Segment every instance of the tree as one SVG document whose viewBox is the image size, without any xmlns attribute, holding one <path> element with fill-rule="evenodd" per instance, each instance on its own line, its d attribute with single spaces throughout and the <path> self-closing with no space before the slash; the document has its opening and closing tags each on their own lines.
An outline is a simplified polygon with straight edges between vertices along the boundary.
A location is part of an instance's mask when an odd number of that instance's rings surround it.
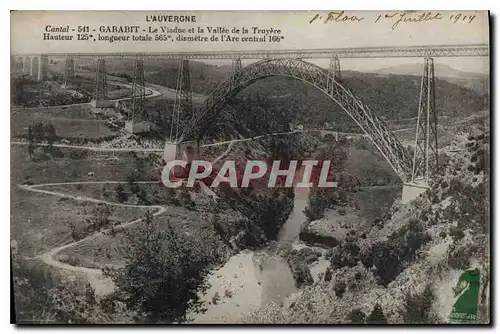
<svg viewBox="0 0 500 334">
<path fill-rule="evenodd" d="M 34 150 L 34 141 L 33 130 L 31 125 L 29 125 L 28 130 L 27 141 L 28 139 L 28 151 L 30 158 L 33 156 Z"/>
<path fill-rule="evenodd" d="M 350 324 L 361 324 L 365 323 L 365 321 L 366 315 L 359 309 L 353 309 L 347 316 L 347 320 L 348 320 Z"/>
<path fill-rule="evenodd" d="M 131 172 L 127 178 L 127 183 L 131 192 L 134 194 L 138 194 L 140 190 L 140 188 L 138 184 L 136 182 L 139 177 L 138 173 L 136 172 Z"/>
<path fill-rule="evenodd" d="M 55 274 L 50 270 L 36 261 L 28 260 L 18 257 L 13 257 L 12 268 L 16 321 L 21 324 L 56 324 L 127 323 L 133 323 L 133 314 L 125 311 L 113 293 L 105 298 L 116 306 L 112 312 L 106 312 L 96 301 L 94 290 L 87 282 L 83 287 L 81 282 L 65 278 Z"/>
<path fill-rule="evenodd" d="M 367 319 L 367 323 L 370 324 L 386 324 L 388 323 L 386 318 L 382 310 L 381 306 L 377 303 L 378 304 L 375 304 L 374 308 L 371 313 Z"/>
<path fill-rule="evenodd" d="M 43 122 L 39 122 L 37 123 L 33 123 L 32 129 L 32 133 L 34 141 L 43 141 L 45 138 L 45 126 Z"/>
<path fill-rule="evenodd" d="M 404 307 L 403 312 L 403 318 L 405 323 L 410 324 L 424 324 L 433 322 L 431 311 L 432 304 L 434 300 L 434 295 L 430 284 L 427 284 L 422 294 L 418 294 L 414 295 L 408 294 L 405 297 Z"/>
<path fill-rule="evenodd" d="M 147 191 L 145 187 L 141 187 L 138 193 L 136 193 L 139 203 L 143 205 L 151 205 L 150 195 L 148 191 Z"/>
<path fill-rule="evenodd" d="M 25 104 L 27 99 L 26 97 L 26 93 L 25 84 L 27 83 L 25 79 L 23 78 L 16 78 L 12 80 L 11 97 L 11 102 L 15 105 L 21 105 Z"/>
<path fill-rule="evenodd" d="M 304 211 L 304 213 L 309 220 L 310 221 L 318 220 L 323 218 L 325 213 L 326 209 L 333 208 L 338 204 L 338 190 L 335 188 L 328 189 L 324 188 L 322 189 L 313 189 L 309 196 L 308 203 Z"/>
<path fill-rule="evenodd" d="M 118 184 L 115 188 L 116 195 L 115 196 L 117 201 L 121 203 L 125 202 L 128 200 L 128 196 L 126 192 L 125 194 L 124 188 L 122 184 Z"/>
<path fill-rule="evenodd" d="M 50 148 L 52 148 L 53 143 L 57 140 L 57 137 L 54 126 L 52 124 L 48 124 L 45 128 L 45 137 L 47 141 Z"/>
<path fill-rule="evenodd" d="M 93 211 L 94 217 L 92 221 L 92 223 L 94 230 L 98 230 L 108 225 L 110 221 L 109 220 L 110 215 L 111 217 L 112 211 L 108 205 L 100 203 Z"/>
<path fill-rule="evenodd" d="M 195 207 L 195 203 L 192 199 L 190 194 L 186 189 L 182 189 L 178 192 L 177 193 L 177 198 L 181 206 L 190 210 L 193 210 Z"/>
<path fill-rule="evenodd" d="M 126 248 L 125 258 L 128 264 L 122 270 L 112 277 L 119 289 L 125 293 L 127 307 L 138 312 L 143 315 L 150 321 L 167 323 L 180 321 L 184 321 L 186 311 L 197 299 L 197 289 L 203 287 L 203 277 L 208 271 L 209 257 L 204 254 L 184 236 L 175 232 L 169 222 L 167 222 L 166 230 L 162 231 L 153 221 L 153 215 L 148 211 L 139 226 L 126 234 L 130 245 Z"/>
</svg>

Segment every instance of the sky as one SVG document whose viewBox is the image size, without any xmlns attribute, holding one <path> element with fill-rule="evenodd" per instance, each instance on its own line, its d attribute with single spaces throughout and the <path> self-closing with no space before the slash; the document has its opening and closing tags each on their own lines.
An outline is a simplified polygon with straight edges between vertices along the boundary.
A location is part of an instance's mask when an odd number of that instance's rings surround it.
<svg viewBox="0 0 500 334">
<path fill-rule="evenodd" d="M 489 44 L 489 28 L 488 13 L 484 11 L 443 11 L 419 12 L 350 11 L 341 13 L 341 11 L 242 11 L 238 12 L 220 11 L 165 12 L 149 11 L 110 11 L 106 12 L 88 11 L 84 12 L 74 11 L 33 11 L 27 12 L 19 11 L 11 14 L 11 52 L 13 53 L 136 52 L 257 50 L 301 49 L 426 45 Z M 248 36 L 252 36 L 252 28 L 280 30 L 284 38 L 278 43 L 256 43 L 240 42 L 228 43 L 214 42 L 186 43 L 164 42 L 128 42 L 58 41 L 43 41 L 42 35 L 48 25 L 56 27 L 69 25 L 75 29 L 79 26 L 89 26 L 98 32 L 100 26 L 111 26 L 138 25 L 142 29 L 166 27 L 193 28 L 201 28 L 205 30 L 204 36 L 210 36 L 207 28 L 225 27 L 229 29 L 246 27 L 250 32 Z M 416 63 L 421 59 L 384 58 L 382 59 L 342 59 L 342 68 L 363 71 L 374 70 L 405 63 Z M 488 73 L 488 58 L 439 58 L 435 63 L 443 63 L 461 71 Z M 155 23 L 147 22 L 146 17 L 153 15 L 196 15 L 196 23 Z M 328 60 L 313 61 L 321 66 L 327 66 Z M 330 13 L 335 20 L 324 21 Z M 425 19 L 417 20 L 422 13 Z"/>
<path fill-rule="evenodd" d="M 376 58 L 364 59 L 340 59 L 341 70 L 349 70 L 363 72 L 375 72 L 382 69 L 399 65 L 408 64 L 424 64 L 423 58 Z M 439 66 L 441 64 L 448 66 L 459 71 L 485 74 L 489 74 L 489 59 L 480 57 L 462 58 L 439 58 L 435 59 L 435 66 Z M 231 65 L 231 60 L 198 60 L 209 64 L 221 66 Z M 307 59 L 306 61 L 313 63 L 324 68 L 329 67 L 329 60 L 325 59 Z M 242 65 L 245 66 L 254 61 L 248 60 L 242 60 Z"/>
</svg>

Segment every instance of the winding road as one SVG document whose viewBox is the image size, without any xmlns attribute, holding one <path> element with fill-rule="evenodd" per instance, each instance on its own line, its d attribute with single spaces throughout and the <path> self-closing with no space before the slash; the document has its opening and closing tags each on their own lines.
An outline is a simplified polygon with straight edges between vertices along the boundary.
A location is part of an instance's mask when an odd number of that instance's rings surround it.
<svg viewBox="0 0 500 334">
<path fill-rule="evenodd" d="M 52 249 L 36 257 L 45 263 L 56 268 L 86 275 L 96 294 L 101 295 L 111 293 L 114 289 L 114 285 L 112 281 L 109 277 L 105 277 L 103 273 L 100 269 L 74 266 L 64 263 L 56 259 L 57 255 L 62 251 L 97 237 L 107 234 L 113 229 L 122 229 L 139 222 L 144 218 L 139 218 L 97 232 L 84 238 Z M 33 185 L 19 184 L 17 186 L 26 191 L 73 199 L 73 200 L 104 204 L 112 206 L 152 209 L 156 210 L 152 216 L 158 216 L 167 211 L 166 207 L 158 205 L 137 205 L 117 203 L 84 196 L 76 196 L 55 191 L 40 188 L 45 187 L 84 184 L 111 184 L 128 183 L 124 181 L 114 181 L 107 180 L 103 181 L 87 181 L 77 182 L 49 183 Z M 52 146 L 95 151 L 131 151 L 154 152 L 162 152 L 164 149 L 121 149 L 71 145 L 55 144 Z M 153 98 L 165 94 L 151 87 L 147 87 L 150 92 L 145 98 Z M 10 143 L 13 145 L 27 145 L 27 142 L 14 141 Z M 139 181 L 138 184 L 149 184 L 158 183 L 158 181 Z M 114 82 L 115 84 L 129 88 L 133 87 L 129 84 Z M 131 97 L 110 100 L 117 102 L 131 99 Z M 90 103 L 79 103 L 65 106 L 86 105 Z M 48 144 L 39 143 L 40 146 L 47 146 Z M 45 110 L 54 106 L 44 107 Z"/>
<path fill-rule="evenodd" d="M 308 132 L 321 131 L 322 133 L 326 133 L 344 135 L 367 137 L 365 134 L 353 133 L 346 133 L 328 130 L 310 129 L 306 129 L 304 130 L 296 130 L 285 132 L 279 132 L 268 134 L 260 135 L 250 138 L 246 138 L 234 139 L 201 145 L 201 147 L 211 147 L 256 140 L 269 137 L 299 133 L 304 133 Z M 56 143 L 51 146 L 61 148 L 79 149 L 100 152 L 144 152 L 163 152 L 164 148 L 151 148 L 129 147 L 122 147 L 116 148 L 112 147 L 92 146 L 87 146 L 64 144 L 58 144 Z M 30 144 L 26 141 L 12 141 L 10 145 L 26 146 Z M 49 146 L 49 143 L 35 143 L 36 146 Z"/>
<path fill-rule="evenodd" d="M 86 274 L 90 282 L 96 293 L 101 294 L 112 292 L 114 287 L 111 280 L 103 275 L 102 271 L 98 269 L 84 267 L 74 266 L 64 263 L 56 259 L 56 256 L 62 251 L 95 238 L 106 234 L 110 232 L 112 228 L 108 228 L 97 232 L 82 239 L 52 249 L 36 257 L 40 259 L 45 263 L 56 268 Z M 51 183 L 32 185 L 24 185 L 18 184 L 18 187 L 24 190 L 32 192 L 46 194 L 65 198 L 69 198 L 78 201 L 83 201 L 95 203 L 100 203 L 112 206 L 141 208 L 150 209 L 156 209 L 152 216 L 158 216 L 167 211 L 166 207 L 158 205 L 137 205 L 117 203 L 93 198 L 85 196 L 76 196 L 54 191 L 38 188 L 52 186 L 87 184 L 124 184 L 128 182 L 124 181 L 84 181 L 82 182 Z M 140 222 L 143 218 L 139 218 L 134 220 L 122 223 L 113 227 L 114 230 L 121 229 Z M 139 181 L 140 184 L 153 184 L 159 181 Z"/>
<path fill-rule="evenodd" d="M 96 293 L 101 295 L 111 293 L 114 289 L 114 284 L 109 278 L 104 276 L 103 272 L 99 269 L 76 266 L 61 262 L 56 258 L 59 253 L 64 250 L 73 247 L 97 237 L 107 234 L 113 229 L 115 230 L 124 228 L 140 222 L 143 218 L 139 218 L 97 232 L 84 238 L 52 249 L 36 257 L 48 265 L 56 268 L 73 272 L 85 274 Z M 75 200 L 121 207 L 129 207 L 151 209 L 156 209 L 152 216 L 161 215 L 167 211 L 166 207 L 159 205 L 137 205 L 117 203 L 85 196 L 76 196 L 55 191 L 39 188 L 54 186 L 77 185 L 108 184 L 126 184 L 126 181 L 116 181 L 106 180 L 104 181 L 88 181 L 72 182 L 48 183 L 32 185 L 18 184 L 18 187 L 26 191 L 45 194 L 65 198 L 69 198 Z M 229 143 L 228 148 L 211 163 L 215 163 L 228 155 L 233 147 L 233 143 Z M 203 191 L 214 199 L 218 197 L 205 185 L 201 184 Z M 137 181 L 136 184 L 157 184 L 159 181 Z"/>
<path fill-rule="evenodd" d="M 69 248 L 73 247 L 97 237 L 110 233 L 111 227 L 97 232 L 84 238 L 52 249 L 36 257 L 48 265 L 60 269 L 77 273 L 85 274 L 97 294 L 106 294 L 114 291 L 114 285 L 110 278 L 104 276 L 103 272 L 99 269 L 75 266 L 57 260 L 57 255 Z M 104 181 L 93 181 L 50 183 L 32 185 L 18 184 L 18 187 L 26 191 L 73 199 L 73 200 L 104 204 L 112 206 L 154 209 L 153 216 L 158 216 L 166 212 L 167 208 L 159 205 L 137 205 L 117 203 L 85 196 L 77 196 L 40 188 L 53 186 L 101 184 L 125 184 L 128 182 L 122 181 L 116 181 L 106 180 Z M 125 152 L 129 151 L 152 152 L 163 152 L 163 148 L 159 149 L 137 148 L 124 148 L 102 147 L 84 146 L 61 144 L 53 144 L 54 147 L 77 149 L 81 149 L 91 151 Z M 146 96 L 146 98 L 153 98 L 162 95 L 175 98 L 175 90 L 170 89 L 156 85 L 152 85 L 155 87 L 148 87 L 151 93 Z M 140 222 L 143 218 L 139 218 L 112 227 L 115 230 L 124 228 Z M 215 161 L 220 160 L 228 154 L 232 148 L 233 143 L 222 143 L 218 145 L 229 144 L 228 147 Z M 18 141 L 12 141 L 11 145 L 28 145 L 28 142 Z M 137 184 L 151 184 L 158 183 L 158 181 L 138 181 Z M 119 98 L 111 101 L 124 101 L 131 98 Z M 132 85 L 116 82 L 115 84 L 127 87 Z M 50 144 L 42 143 L 38 143 L 37 146 L 47 146 Z M 84 105 L 89 103 L 80 103 L 67 106 Z M 201 100 L 203 96 L 196 96 L 196 98 Z M 210 193 L 209 189 L 205 191 Z"/>
</svg>

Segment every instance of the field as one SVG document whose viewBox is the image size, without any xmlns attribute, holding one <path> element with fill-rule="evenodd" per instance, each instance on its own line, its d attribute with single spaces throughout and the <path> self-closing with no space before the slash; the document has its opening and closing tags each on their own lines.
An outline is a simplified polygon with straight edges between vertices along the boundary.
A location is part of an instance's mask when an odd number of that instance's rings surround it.
<svg viewBox="0 0 500 334">
<path fill-rule="evenodd" d="M 13 186 L 11 193 L 11 240 L 17 240 L 19 253 L 25 256 L 32 257 L 39 255 L 55 247 L 76 241 L 71 236 L 70 224 L 74 224 L 76 229 L 83 229 L 87 219 L 92 218 L 94 212 L 99 204 L 85 202 L 44 194 L 32 193 Z M 128 221 L 142 216 L 145 209 L 116 207 L 109 219 L 116 223 Z"/>
<path fill-rule="evenodd" d="M 85 220 L 91 210 L 95 208 L 97 204 L 85 202 L 78 202 L 72 199 L 31 192 L 20 188 L 18 185 L 31 184 L 59 183 L 81 181 L 93 182 L 96 178 L 102 179 L 125 180 L 126 176 L 134 170 L 134 159 L 127 154 L 118 155 L 117 160 L 104 161 L 88 158 L 87 151 L 66 149 L 61 150 L 63 157 L 37 161 L 30 159 L 26 147 L 13 146 L 11 150 L 11 187 L 12 239 L 21 240 L 26 237 L 26 249 L 37 247 L 43 250 L 68 242 L 68 223 Z M 122 220 L 133 214 L 140 216 L 142 211 L 134 208 L 119 208 L 113 212 L 113 219 Z M 57 190 L 65 194 L 75 195 L 70 187 L 61 186 Z M 96 174 L 93 178 L 87 175 L 92 171 Z M 37 189 L 55 190 L 49 187 Z M 44 244 L 43 248 L 37 245 Z M 33 245 L 29 244 L 34 241 Z"/>
<path fill-rule="evenodd" d="M 105 125 L 105 120 L 100 119 L 94 114 L 90 113 L 91 107 L 86 105 L 64 106 L 53 107 L 49 110 L 45 108 L 35 108 L 25 109 L 17 108 L 12 110 L 11 123 L 11 138 L 27 137 L 29 125 L 39 122 L 53 125 L 57 136 L 65 138 L 76 138 L 84 140 L 114 136 L 118 133 Z"/>
<path fill-rule="evenodd" d="M 150 205 L 163 205 L 167 211 L 154 219 L 161 226 L 172 225 L 176 231 L 190 235 L 199 248 L 208 247 L 222 253 L 226 252 L 224 244 L 218 239 L 210 221 L 204 218 L 201 212 L 183 208 L 184 203 L 178 192 L 169 191 L 159 181 L 158 172 L 153 162 L 159 158 L 157 154 L 142 154 L 138 156 L 129 152 L 105 153 L 98 153 L 80 149 L 62 148 L 57 150 L 57 155 L 37 149 L 33 158 L 29 156 L 27 146 L 12 146 L 11 151 L 11 239 L 17 246 L 18 253 L 29 258 L 38 256 L 54 248 L 86 238 L 83 242 L 70 247 L 56 255 L 55 259 L 72 265 L 94 268 L 104 265 L 123 265 L 124 230 L 118 229 L 115 235 L 106 234 L 89 237 L 101 229 L 140 219 L 146 211 L 155 212 L 159 209 Z M 121 181 L 127 200 L 117 198 L 116 188 Z M 137 190 L 133 191 L 128 181 L 134 173 Z M 105 223 L 101 228 L 94 228 L 95 223 L 104 215 Z M 85 111 L 81 109 L 73 112 L 74 117 L 80 115 Z M 33 191 L 47 191 L 53 194 L 39 193 Z M 87 197 L 97 202 L 88 202 Z M 140 167 L 142 173 L 136 173 Z M 198 201 L 195 194 L 192 199 Z M 136 227 L 132 225 L 125 230 Z M 213 152 L 221 150 L 217 148 Z"/>
<path fill-rule="evenodd" d="M 162 192 L 164 188 L 157 184 L 137 184 L 135 189 L 141 192 L 134 194 L 125 182 L 133 180 L 137 182 L 159 180 L 156 162 L 160 156 L 156 154 L 133 154 L 129 152 L 99 152 L 81 148 L 58 147 L 57 144 L 86 146 L 90 142 L 105 142 L 123 134 L 110 127 L 109 120 L 122 118 L 118 111 L 112 109 L 96 110 L 89 105 L 94 86 L 94 74 L 80 68 L 76 69 L 76 76 L 69 81 L 67 89 L 61 88 L 64 61 L 59 60 L 50 63 L 49 80 L 40 83 L 34 78 L 22 74 L 19 68 L 14 68 L 11 116 L 11 140 L 26 142 L 29 137 L 29 127 L 40 124 L 53 126 L 55 133 L 55 146 L 30 148 L 26 145 L 15 144 L 11 146 L 11 239 L 19 254 L 28 258 L 36 257 L 56 247 L 71 243 L 86 238 L 74 252 L 81 257 L 99 255 L 104 262 L 108 259 L 105 254 L 90 250 L 86 251 L 86 243 L 100 242 L 98 236 L 95 242 L 92 235 L 104 229 L 141 218 L 146 211 L 157 211 L 158 209 L 138 201 L 149 201 L 167 206 L 169 194 Z M 109 77 L 108 86 L 108 98 L 117 99 L 131 97 L 131 88 L 126 78 Z M 124 184 L 126 200 L 116 200 L 116 187 L 120 181 Z M 173 220 L 182 218 L 171 213 L 169 217 Z M 47 136 L 34 142 L 47 141 Z M 67 251 L 72 255 L 73 251 L 70 246 Z M 191 220 L 197 221 L 197 213 Z"/>
<path fill-rule="evenodd" d="M 102 268 L 102 266 L 112 266 L 119 267 L 124 265 L 124 251 L 127 247 L 128 240 L 126 235 L 128 231 L 132 230 L 135 226 L 130 226 L 124 229 L 120 229 L 113 234 L 100 235 L 61 252 L 57 257 L 58 260 L 73 265 L 82 265 L 86 267 L 97 268 Z M 195 246 L 208 251 L 212 250 L 216 248 L 223 252 L 225 247 L 221 240 L 214 239 L 214 233 L 213 228 L 210 222 L 202 218 L 199 213 L 188 210 L 181 207 L 168 206 L 166 212 L 154 219 L 155 223 L 159 225 L 161 229 L 165 229 L 169 223 L 179 233 L 186 234 L 193 242 Z M 129 218 L 132 220 L 133 216 Z"/>
<path fill-rule="evenodd" d="M 63 138 L 85 140 L 115 136 L 118 132 L 106 126 L 106 120 L 110 118 L 120 118 L 119 114 L 112 110 L 95 111 L 88 103 L 92 99 L 93 85 L 93 80 L 92 76 L 84 77 L 78 76 L 72 80 L 70 89 L 61 89 L 59 84 L 52 82 L 43 82 L 43 94 L 40 95 L 38 84 L 34 80 L 23 77 L 16 79 L 18 83 L 14 80 L 12 96 L 13 104 L 11 111 L 11 134 L 12 138 L 25 137 L 28 132 L 28 126 L 40 122 L 53 125 L 56 131 L 56 135 Z M 126 84 L 117 84 L 109 83 L 108 88 L 108 98 L 113 99 L 129 98 L 131 94 L 131 87 Z"/>
<path fill-rule="evenodd" d="M 11 178 L 12 182 L 19 183 L 24 183 L 29 181 L 35 184 L 65 182 L 109 180 L 120 181 L 126 181 L 126 178 L 136 169 L 135 160 L 129 152 L 121 152 L 113 154 L 104 152 L 101 156 L 94 152 L 78 149 L 61 148 L 62 157 L 36 160 L 30 158 L 26 146 L 13 146 L 11 150 L 11 163 L 12 169 Z M 93 176 L 88 176 L 89 171 L 95 174 Z M 147 181 L 151 181 L 150 177 Z"/>
</svg>

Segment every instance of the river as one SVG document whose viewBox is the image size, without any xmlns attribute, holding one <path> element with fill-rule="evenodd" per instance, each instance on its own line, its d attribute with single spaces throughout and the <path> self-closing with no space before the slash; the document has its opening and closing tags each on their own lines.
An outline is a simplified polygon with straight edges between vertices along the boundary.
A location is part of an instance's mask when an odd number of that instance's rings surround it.
<svg viewBox="0 0 500 334">
<path fill-rule="evenodd" d="M 272 301 L 278 303 L 282 302 L 286 297 L 298 291 L 290 269 L 285 259 L 278 255 L 268 247 L 256 252 L 246 250 L 232 256 L 226 264 L 214 272 L 208 277 L 209 289 L 201 296 L 201 300 L 204 304 L 205 311 L 198 313 L 190 312 L 187 317 L 193 323 L 239 323 L 253 311 L 265 306 Z M 279 232 L 277 241 L 273 247 L 290 243 L 293 248 L 298 249 L 305 246 L 298 240 L 302 224 L 307 220 L 303 211 L 307 203 L 309 188 L 295 188 L 294 208 L 288 219 Z M 399 189 L 390 191 L 373 187 L 357 195 L 360 202 L 360 211 L 364 217 L 370 219 L 379 214 L 380 208 L 384 208 L 390 205 L 398 195 Z M 319 273 L 324 273 L 330 262 L 322 257 L 310 267 L 311 274 L 316 281 Z"/>
<path fill-rule="evenodd" d="M 277 240 L 284 242 L 293 242 L 297 240 L 299 235 L 302 224 L 307 220 L 304 214 L 304 210 L 306 206 L 309 193 L 309 188 L 300 188 L 296 187 L 294 193 L 295 197 L 293 210 L 288 219 L 279 232 Z"/>
<path fill-rule="evenodd" d="M 209 276 L 208 281 L 210 288 L 201 298 L 206 309 L 205 313 L 190 313 L 188 317 L 192 323 L 238 323 L 251 312 L 258 309 L 272 301 L 280 303 L 289 295 L 297 291 L 293 277 L 286 260 L 278 255 L 269 255 L 265 250 L 253 252 L 245 250 L 231 257 L 227 263 Z M 294 243 L 298 241 L 301 226 L 307 220 L 303 212 L 306 205 L 309 192 L 309 188 L 295 188 L 294 208 L 288 219 L 279 232 L 277 239 L 278 243 Z"/>
</svg>

